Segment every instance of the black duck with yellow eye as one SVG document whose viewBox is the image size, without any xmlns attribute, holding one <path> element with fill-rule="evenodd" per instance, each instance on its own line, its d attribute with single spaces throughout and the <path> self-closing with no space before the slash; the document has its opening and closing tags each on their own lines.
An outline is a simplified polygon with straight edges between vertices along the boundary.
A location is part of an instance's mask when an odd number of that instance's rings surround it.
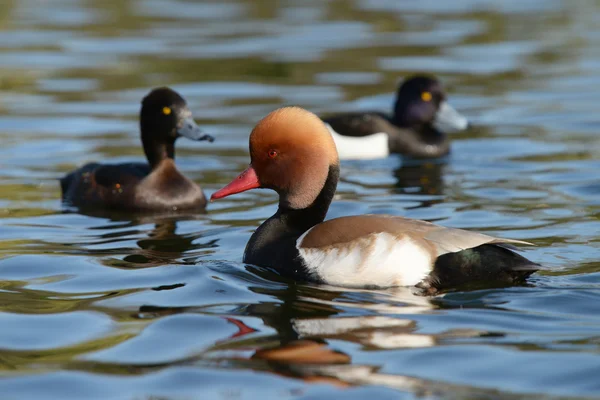
<svg viewBox="0 0 600 400">
<path fill-rule="evenodd" d="M 61 178 L 62 198 L 65 204 L 85 209 L 104 209 L 142 211 L 158 211 L 192 209 L 204 209 L 207 203 L 202 188 L 179 172 L 174 162 L 175 152 L 174 147 L 176 139 L 183 136 L 196 141 L 207 140 L 213 142 L 213 137 L 203 133 L 194 121 L 185 101 L 178 93 L 169 88 L 164 87 L 152 90 L 143 100 L 140 115 L 141 140 L 148 163 L 131 163 L 104 165 L 91 162 Z"/>
<path fill-rule="evenodd" d="M 387 157 L 391 152 L 421 158 L 433 158 L 447 155 L 450 148 L 447 134 L 466 129 L 469 125 L 467 119 L 458 113 L 447 101 L 447 96 L 440 82 L 435 78 L 424 76 L 415 76 L 404 81 L 398 88 L 392 116 L 379 112 L 356 112 L 339 114 L 323 118 L 333 136 L 340 159 L 366 159 Z"/>
</svg>

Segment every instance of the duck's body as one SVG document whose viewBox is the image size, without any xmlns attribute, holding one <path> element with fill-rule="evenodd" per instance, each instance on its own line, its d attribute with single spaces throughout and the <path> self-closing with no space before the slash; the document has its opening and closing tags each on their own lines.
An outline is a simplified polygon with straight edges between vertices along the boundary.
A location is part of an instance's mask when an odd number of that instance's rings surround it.
<svg viewBox="0 0 600 400">
<path fill-rule="evenodd" d="M 149 163 L 128 163 L 104 165 L 96 163 L 87 164 L 60 179 L 63 202 L 82 208 L 149 211 L 195 209 L 203 209 L 207 202 L 202 190 L 198 185 L 179 172 L 174 162 L 174 141 L 182 135 L 195 140 L 213 140 L 210 136 L 204 135 L 193 121 L 184 101 L 178 94 L 167 88 L 161 88 L 153 91 L 144 99 L 140 119 L 143 145 Z"/>
<path fill-rule="evenodd" d="M 367 159 L 384 158 L 391 154 L 403 154 L 418 158 L 434 158 L 443 156 L 448 154 L 450 150 L 450 142 L 447 136 L 433 128 L 427 127 L 419 131 L 395 125 L 390 117 L 382 113 L 371 112 L 363 113 L 350 113 L 324 119 L 336 145 L 341 159 Z"/>
<path fill-rule="evenodd" d="M 420 158 L 433 158 L 443 156 L 449 153 L 450 145 L 447 133 L 467 129 L 468 121 L 451 107 L 447 102 L 445 93 L 439 82 L 432 78 L 417 76 L 407 80 L 399 87 L 393 115 L 377 112 L 359 112 L 345 113 L 323 118 L 332 135 L 341 159 L 363 159 L 382 158 L 392 153 L 402 154 Z"/>
<path fill-rule="evenodd" d="M 75 206 L 90 208 L 145 210 L 170 210 L 199 209 L 205 208 L 207 201 L 203 192 L 197 184 L 180 173 L 171 159 L 167 159 L 160 162 L 158 166 L 153 169 L 147 164 L 141 163 L 129 163 L 105 165 L 94 163 L 87 164 L 63 177 L 60 181 L 64 200 Z"/>
<path fill-rule="evenodd" d="M 300 262 L 305 265 L 312 280 L 343 286 L 364 286 L 364 281 L 375 287 L 400 286 L 417 286 L 431 290 L 436 290 L 464 285 L 470 281 L 476 281 L 500 284 L 513 284 L 537 270 L 539 266 L 507 249 L 511 244 L 531 245 L 530 243 L 508 239 L 501 239 L 473 232 L 439 226 L 428 222 L 389 215 L 362 215 L 332 219 L 316 225 L 301 236 L 296 243 Z"/>
<path fill-rule="evenodd" d="M 250 147 L 252 161 L 250 167 L 229 185 L 213 194 L 214 199 L 259 187 L 275 189 L 280 195 L 279 207 L 276 213 L 259 227 L 248 242 L 244 255 L 244 262 L 273 268 L 296 279 L 341 286 L 362 287 L 417 286 L 431 293 L 441 290 L 468 285 L 504 285 L 521 282 L 540 267 L 512 251 L 511 244 L 530 244 L 525 242 L 495 237 L 396 216 L 368 215 L 342 217 L 323 222 L 334 195 L 339 176 L 339 165 L 335 146 L 326 126 L 312 114 L 299 108 L 285 108 L 273 112 L 259 123 L 251 134 Z"/>
<path fill-rule="evenodd" d="M 329 194 L 334 190 L 339 170 L 332 169 L 326 185 L 330 188 L 317 200 L 313 206 L 303 210 L 280 210 L 260 226 L 248 242 L 243 259 L 246 263 L 262 266 L 269 266 L 294 279 L 347 287 L 365 287 L 416 286 L 430 293 L 450 288 L 472 285 L 509 285 L 520 282 L 539 269 L 538 265 L 520 256 L 511 250 L 514 244 L 531 245 L 527 242 L 498 238 L 473 232 L 439 226 L 428 222 L 389 215 L 362 215 L 342 217 L 323 222 L 323 209 L 328 209 Z"/>
</svg>

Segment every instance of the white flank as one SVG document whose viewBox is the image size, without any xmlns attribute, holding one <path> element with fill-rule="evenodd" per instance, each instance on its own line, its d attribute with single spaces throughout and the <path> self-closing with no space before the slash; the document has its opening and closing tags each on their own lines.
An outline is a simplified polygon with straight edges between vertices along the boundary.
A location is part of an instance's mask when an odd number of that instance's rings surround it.
<svg viewBox="0 0 600 400">
<path fill-rule="evenodd" d="M 402 286 L 412 286 L 417 284 L 430 273 L 432 266 L 432 255 L 408 237 L 399 239 L 387 233 L 378 233 L 369 235 L 352 242 L 325 248 L 300 248 L 301 244 L 307 232 L 297 240 L 297 246 L 300 255 L 309 273 L 325 283 L 338 286 L 356 287 L 373 286 L 383 287 Z"/>
<path fill-rule="evenodd" d="M 384 158 L 389 155 L 388 138 L 388 134 L 383 132 L 377 133 L 362 137 L 351 137 L 338 134 L 329 124 L 325 124 L 328 128 L 333 138 L 337 148 L 338 154 L 340 159 L 369 159 Z"/>
</svg>

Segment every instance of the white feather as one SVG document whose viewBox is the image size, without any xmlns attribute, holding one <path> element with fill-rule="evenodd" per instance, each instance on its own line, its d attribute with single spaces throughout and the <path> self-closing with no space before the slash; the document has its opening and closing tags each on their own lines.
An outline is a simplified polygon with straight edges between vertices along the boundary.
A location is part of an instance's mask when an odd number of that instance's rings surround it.
<svg viewBox="0 0 600 400">
<path fill-rule="evenodd" d="M 376 233 L 363 237 L 352 242 L 324 248 L 301 248 L 302 241 L 309 230 L 298 239 L 297 246 L 300 255 L 309 273 L 319 280 L 331 285 L 352 287 L 371 286 L 387 287 L 396 286 L 409 286 L 416 285 L 431 272 L 433 262 L 431 254 L 408 237 L 399 238 L 387 233 Z"/>
<path fill-rule="evenodd" d="M 359 330 L 370 330 L 396 327 L 407 328 L 415 324 L 410 320 L 380 316 L 361 316 L 359 317 L 327 318 L 299 319 L 294 319 L 292 325 L 295 331 L 302 337 L 340 335 Z"/>
<path fill-rule="evenodd" d="M 430 335 L 426 335 L 409 333 L 401 333 L 381 331 L 373 331 L 368 334 L 364 334 L 361 343 L 366 344 L 381 349 L 415 348 L 431 347 L 437 344 L 434 337 Z"/>
<path fill-rule="evenodd" d="M 383 132 L 361 137 L 354 137 L 341 135 L 336 132 L 329 124 L 325 124 L 328 128 L 333 138 L 337 148 L 338 154 L 340 159 L 369 159 L 384 158 L 389 155 L 388 138 L 388 134 Z"/>
</svg>

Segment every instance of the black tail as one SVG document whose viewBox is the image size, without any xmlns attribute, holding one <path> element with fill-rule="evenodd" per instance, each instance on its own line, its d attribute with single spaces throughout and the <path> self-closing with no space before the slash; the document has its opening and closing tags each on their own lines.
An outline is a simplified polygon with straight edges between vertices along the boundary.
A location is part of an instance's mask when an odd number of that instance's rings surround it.
<svg viewBox="0 0 600 400">
<path fill-rule="evenodd" d="M 431 294 L 451 289 L 469 290 L 496 287 L 502 287 L 523 284 L 528 277 L 539 269 L 540 265 L 529 260 L 502 245 L 485 244 L 474 248 L 440 256 L 436 261 L 433 270 L 427 278 L 416 286 Z"/>
</svg>

